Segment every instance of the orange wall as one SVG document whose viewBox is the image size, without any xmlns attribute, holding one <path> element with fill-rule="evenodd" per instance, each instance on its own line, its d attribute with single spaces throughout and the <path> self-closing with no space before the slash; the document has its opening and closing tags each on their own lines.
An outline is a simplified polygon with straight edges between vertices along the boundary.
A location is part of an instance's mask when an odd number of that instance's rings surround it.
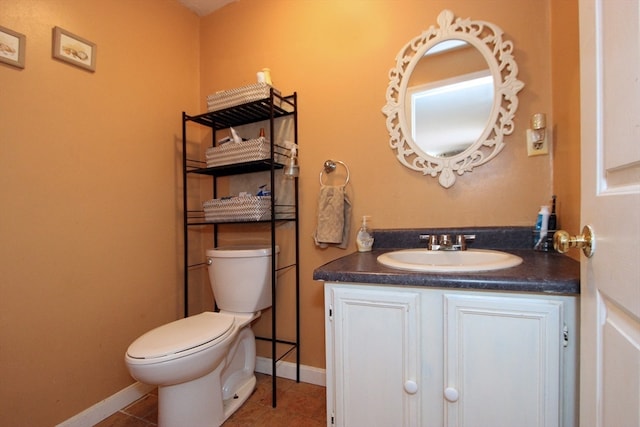
<svg viewBox="0 0 640 427">
<path fill-rule="evenodd" d="M 571 152 L 579 149 L 576 110 L 564 97 L 552 97 L 552 77 L 577 64 L 569 58 L 562 68 L 551 63 L 550 1 L 528 0 L 377 0 L 239 0 L 202 19 L 171 0 L 0 0 L 0 24 L 27 35 L 27 59 L 24 71 L 0 63 L 0 272 L 0 425 L 52 425 L 70 417 L 132 383 L 122 358 L 128 344 L 143 332 L 182 315 L 182 245 L 180 155 L 180 112 L 204 112 L 206 94 L 254 82 L 256 70 L 270 66 L 275 85 L 285 92 L 298 91 L 300 108 L 302 335 L 302 363 L 324 368 L 323 287 L 311 279 L 313 269 L 356 248 L 318 250 L 312 242 L 321 165 L 328 157 L 345 161 L 350 166 L 354 229 L 363 214 L 372 215 L 374 228 L 437 226 L 532 225 L 539 205 L 547 201 L 553 190 L 550 156 L 527 158 L 523 135 L 531 113 L 544 111 L 558 131 L 569 126 Z M 432 24 L 444 7 L 459 16 L 495 22 L 513 42 L 523 83 L 514 134 L 506 139 L 507 147 L 494 161 L 459 179 L 453 188 L 445 190 L 434 180 L 402 167 L 389 147 L 383 113 L 388 73 L 401 46 Z M 93 74 L 51 58 L 51 28 L 58 25 L 98 44 L 97 71 Z M 579 172 L 566 168 L 566 181 L 555 171 L 563 225 L 580 218 L 574 195 Z M 557 147 L 555 160 L 572 158 Z"/>
<path fill-rule="evenodd" d="M 201 109 L 205 109 L 204 98 L 213 92 L 253 83 L 256 71 L 270 67 L 274 85 L 285 93 L 297 91 L 299 98 L 299 117 L 301 217 L 302 343 L 301 357 L 304 364 L 324 367 L 324 341 L 322 284 L 312 281 L 312 269 L 349 252 L 333 248 L 322 250 L 316 248 L 312 240 L 319 188 L 318 175 L 325 159 L 341 159 L 350 167 L 353 210 L 352 231 L 358 225 L 362 215 L 372 215 L 372 227 L 381 228 L 444 226 L 533 225 L 539 206 L 551 199 L 552 191 L 550 156 L 527 157 L 524 135 L 531 113 L 547 112 L 549 122 L 553 122 L 552 113 L 549 22 L 549 2 L 499 0 L 395 1 L 345 0 L 303 1 L 278 0 L 243 0 L 232 3 L 201 20 Z M 515 133 L 506 139 L 507 146 L 495 160 L 458 179 L 452 188 L 444 189 L 434 179 L 409 170 L 401 165 L 390 148 L 383 114 L 389 69 L 395 66 L 395 56 L 406 43 L 436 22 L 437 15 L 446 7 L 460 17 L 491 21 L 499 25 L 514 44 L 520 79 L 526 84 L 520 94 Z M 350 251 L 356 248 L 352 240 Z"/>
<path fill-rule="evenodd" d="M 557 209 L 560 220 L 559 225 L 562 229 L 575 233 L 582 229 L 580 221 L 580 178 L 581 174 L 580 153 L 580 80 L 579 57 L 578 5 L 576 0 L 552 1 L 551 33 L 552 37 L 551 52 L 552 56 L 553 84 L 552 89 L 554 126 L 552 130 L 554 143 L 553 148 L 553 187 L 558 199 Z M 568 255 L 579 261 L 579 251 L 569 251 Z"/>
<path fill-rule="evenodd" d="M 0 63 L 0 369 L 0 426 L 47 426 L 57 424 L 131 384 L 123 359 L 127 346 L 144 331 L 181 316 L 181 243 L 180 168 L 181 110 L 198 108 L 198 17 L 173 0 L 0 0 L 0 25 L 26 35 L 26 67 L 22 70 Z M 97 69 L 94 74 L 51 58 L 52 27 L 59 26 L 97 44 Z"/>
</svg>

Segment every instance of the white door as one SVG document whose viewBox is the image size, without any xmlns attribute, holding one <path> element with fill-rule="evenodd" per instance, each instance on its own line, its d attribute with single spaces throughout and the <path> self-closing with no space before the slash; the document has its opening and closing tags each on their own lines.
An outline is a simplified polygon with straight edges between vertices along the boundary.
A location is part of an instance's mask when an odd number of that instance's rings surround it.
<svg viewBox="0 0 640 427">
<path fill-rule="evenodd" d="M 581 372 L 580 425 L 585 426 L 619 427 L 640 426 L 640 63 L 639 0 L 580 0 L 581 106 L 582 169 L 581 212 L 583 225 L 591 225 L 594 231 L 596 248 L 592 258 L 581 257 Z"/>
</svg>

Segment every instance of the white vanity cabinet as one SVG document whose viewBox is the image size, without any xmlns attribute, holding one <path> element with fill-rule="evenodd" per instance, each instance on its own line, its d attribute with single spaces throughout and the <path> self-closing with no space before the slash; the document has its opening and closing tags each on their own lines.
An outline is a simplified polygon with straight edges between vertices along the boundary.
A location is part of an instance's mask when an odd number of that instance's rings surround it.
<svg viewBox="0 0 640 427">
<path fill-rule="evenodd" d="M 414 426 L 498 427 L 503 426 L 575 426 L 576 350 L 576 297 L 555 295 L 379 285 L 325 283 L 327 370 L 327 426 L 359 427 Z"/>
</svg>

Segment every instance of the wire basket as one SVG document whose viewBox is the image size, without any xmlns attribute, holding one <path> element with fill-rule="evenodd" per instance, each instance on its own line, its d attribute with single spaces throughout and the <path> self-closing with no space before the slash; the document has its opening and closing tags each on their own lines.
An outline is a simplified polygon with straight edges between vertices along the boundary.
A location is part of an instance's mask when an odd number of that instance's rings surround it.
<svg viewBox="0 0 640 427">
<path fill-rule="evenodd" d="M 220 91 L 214 94 L 207 96 L 207 106 L 209 112 L 220 110 L 256 101 L 270 97 L 270 92 L 271 86 L 265 83 L 257 83 L 254 84 L 228 90 Z M 280 92 L 274 88 L 274 93 L 279 94 Z"/>
<path fill-rule="evenodd" d="M 268 220 L 271 216 L 271 196 L 243 196 L 223 199 L 213 199 L 203 202 L 205 221 L 210 222 L 227 222 Z"/>
<path fill-rule="evenodd" d="M 208 148 L 206 151 L 206 161 L 207 167 L 213 167 L 246 162 L 269 159 L 271 158 L 271 146 L 269 141 L 263 137 L 240 142 L 228 142 L 218 146 Z M 277 145 L 274 148 L 274 158 L 276 163 L 285 164 L 287 156 L 287 150 Z"/>
</svg>

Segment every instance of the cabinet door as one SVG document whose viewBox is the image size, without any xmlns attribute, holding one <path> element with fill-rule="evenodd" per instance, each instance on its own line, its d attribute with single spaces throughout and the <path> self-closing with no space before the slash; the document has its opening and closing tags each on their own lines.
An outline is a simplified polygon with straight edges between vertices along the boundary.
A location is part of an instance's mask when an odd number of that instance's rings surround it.
<svg viewBox="0 0 640 427">
<path fill-rule="evenodd" d="M 498 427 L 558 426 L 560 422 L 560 373 L 562 321 L 562 303 L 558 301 L 512 297 L 470 296 L 445 294 L 445 331 L 444 356 L 445 372 L 443 393 L 445 398 L 445 426 Z"/>
<path fill-rule="evenodd" d="M 326 285 L 325 298 L 327 309 L 327 361 L 328 425 L 359 427 L 419 426 L 419 396 L 420 392 L 418 355 L 419 313 L 419 294 L 415 292 L 384 290 L 375 287 Z"/>
</svg>

